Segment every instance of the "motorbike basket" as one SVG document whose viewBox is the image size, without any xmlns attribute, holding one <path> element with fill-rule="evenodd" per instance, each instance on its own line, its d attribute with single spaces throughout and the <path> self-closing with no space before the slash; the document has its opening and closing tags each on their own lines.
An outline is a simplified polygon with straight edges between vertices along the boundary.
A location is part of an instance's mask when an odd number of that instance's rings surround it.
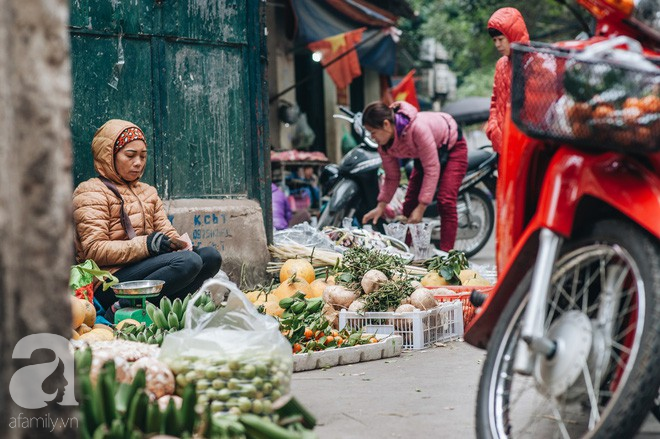
<svg viewBox="0 0 660 439">
<path fill-rule="evenodd" d="M 596 150 L 614 150 L 626 153 L 648 153 L 660 150 L 660 74 L 651 70 L 625 66 L 604 59 L 584 60 L 567 50 L 538 43 L 528 45 L 512 45 L 513 76 L 512 83 L 512 119 L 521 131 L 531 137 L 557 141 Z"/>
</svg>

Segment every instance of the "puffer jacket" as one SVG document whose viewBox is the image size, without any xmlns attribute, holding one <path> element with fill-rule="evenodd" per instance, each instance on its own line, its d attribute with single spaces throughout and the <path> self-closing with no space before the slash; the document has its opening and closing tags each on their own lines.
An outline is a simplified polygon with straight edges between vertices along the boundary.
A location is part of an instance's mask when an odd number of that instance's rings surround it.
<svg viewBox="0 0 660 439">
<path fill-rule="evenodd" d="M 405 115 L 410 121 L 399 136 L 395 129 L 393 143 L 387 148 L 379 147 L 378 151 L 381 156 L 385 173 L 385 180 L 378 197 L 379 202 L 389 203 L 393 197 L 400 181 L 400 166 L 399 159 L 406 158 L 419 159 L 423 167 L 424 175 L 418 198 L 418 202 L 429 205 L 433 201 L 440 174 L 440 164 L 437 150 L 447 143 L 449 150 L 453 147 L 458 137 L 458 127 L 456 122 L 449 114 L 440 112 L 421 112 L 407 102 L 401 101 L 392 104 L 392 108 L 398 113 Z"/>
<path fill-rule="evenodd" d="M 179 235 L 168 219 L 161 200 L 155 188 L 138 180 L 128 183 L 121 178 L 115 171 L 113 149 L 115 141 L 124 130 L 135 125 L 126 121 L 114 119 L 107 122 L 97 130 L 92 142 L 92 149 L 95 170 L 102 176 L 115 183 L 124 201 L 124 208 L 129 217 L 136 234 L 133 239 L 129 239 L 120 221 L 121 204 L 117 196 L 98 178 L 92 178 L 79 184 L 73 194 L 73 209 L 75 232 L 76 256 L 79 263 L 87 259 L 92 259 L 103 269 L 114 272 L 124 265 L 146 259 L 149 255 L 146 243 L 147 235 L 155 231 L 160 231 L 172 238 L 179 238 Z"/>
<path fill-rule="evenodd" d="M 502 131 L 507 108 L 510 100 L 512 68 L 509 56 L 502 56 L 497 62 L 495 70 L 489 117 L 486 128 L 486 134 L 491 141 L 494 150 L 500 153 L 502 145 Z M 520 12 L 514 8 L 507 7 L 497 10 L 490 18 L 488 22 L 488 28 L 493 28 L 499 31 L 508 39 L 509 43 L 529 43 L 529 37 L 525 22 Z"/>
</svg>

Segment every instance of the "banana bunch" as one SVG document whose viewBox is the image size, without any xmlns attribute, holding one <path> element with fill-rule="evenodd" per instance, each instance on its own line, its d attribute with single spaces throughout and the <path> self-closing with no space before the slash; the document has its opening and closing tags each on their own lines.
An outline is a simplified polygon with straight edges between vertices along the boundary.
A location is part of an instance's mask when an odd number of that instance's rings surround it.
<svg viewBox="0 0 660 439">
<path fill-rule="evenodd" d="M 78 400 L 81 406 L 82 420 L 80 427 L 80 434 L 83 439 L 135 439 L 156 433 L 166 434 L 184 438 L 191 438 L 195 432 L 196 420 L 195 406 L 196 402 L 196 392 L 193 385 L 188 386 L 183 393 L 181 409 L 177 408 L 172 398 L 165 410 L 161 411 L 157 402 L 151 402 L 145 390 L 146 381 L 144 368 L 138 371 L 130 384 L 116 382 L 115 361 L 106 362 L 103 366 L 94 387 L 89 376 L 92 360 L 92 351 L 88 348 L 76 351 L 74 355 L 76 375 L 79 385 Z"/>
<path fill-rule="evenodd" d="M 128 324 L 116 331 L 117 338 L 127 340 L 140 342 L 144 343 L 161 345 L 165 335 L 178 331 L 184 328 L 185 320 L 184 316 L 190 302 L 192 295 L 187 295 L 183 301 L 177 297 L 173 302 L 166 296 L 162 297 L 158 306 L 151 303 L 147 304 L 146 311 L 153 323 L 149 325 L 142 324 L 138 325 L 132 324 Z M 207 312 L 213 312 L 219 308 L 213 301 L 209 293 L 203 293 L 193 305 Z"/>
</svg>

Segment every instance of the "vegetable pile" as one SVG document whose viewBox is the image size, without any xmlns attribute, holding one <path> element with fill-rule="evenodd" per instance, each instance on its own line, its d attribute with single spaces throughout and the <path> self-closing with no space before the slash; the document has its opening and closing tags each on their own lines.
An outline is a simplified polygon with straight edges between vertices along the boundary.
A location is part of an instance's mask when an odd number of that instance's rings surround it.
<svg viewBox="0 0 660 439">
<path fill-rule="evenodd" d="M 188 307 L 192 295 L 188 295 L 183 301 L 177 297 L 173 302 L 167 297 L 162 297 L 158 307 L 149 302 L 145 310 L 154 323 L 147 325 L 134 321 L 118 327 L 115 332 L 116 338 L 124 340 L 134 341 L 161 346 L 165 335 L 173 333 L 184 328 L 184 314 Z M 193 305 L 200 308 L 207 312 L 212 312 L 219 309 L 220 305 L 216 305 L 208 292 L 199 297 Z"/>
</svg>

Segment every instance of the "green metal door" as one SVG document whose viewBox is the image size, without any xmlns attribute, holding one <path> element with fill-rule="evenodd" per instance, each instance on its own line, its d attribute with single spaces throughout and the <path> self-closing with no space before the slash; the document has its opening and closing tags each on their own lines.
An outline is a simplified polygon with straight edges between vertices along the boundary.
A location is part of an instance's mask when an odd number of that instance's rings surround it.
<svg viewBox="0 0 660 439">
<path fill-rule="evenodd" d="M 76 184 L 94 175 L 90 146 L 95 130 L 110 118 L 128 119 L 139 125 L 149 140 L 148 165 L 144 180 L 156 186 L 163 198 L 249 198 L 258 200 L 262 206 L 270 229 L 270 195 L 267 148 L 267 118 L 265 114 L 265 43 L 263 2 L 256 0 L 71 0 L 70 32 L 71 36 L 73 91 L 72 131 L 74 147 L 74 176 Z"/>
</svg>

